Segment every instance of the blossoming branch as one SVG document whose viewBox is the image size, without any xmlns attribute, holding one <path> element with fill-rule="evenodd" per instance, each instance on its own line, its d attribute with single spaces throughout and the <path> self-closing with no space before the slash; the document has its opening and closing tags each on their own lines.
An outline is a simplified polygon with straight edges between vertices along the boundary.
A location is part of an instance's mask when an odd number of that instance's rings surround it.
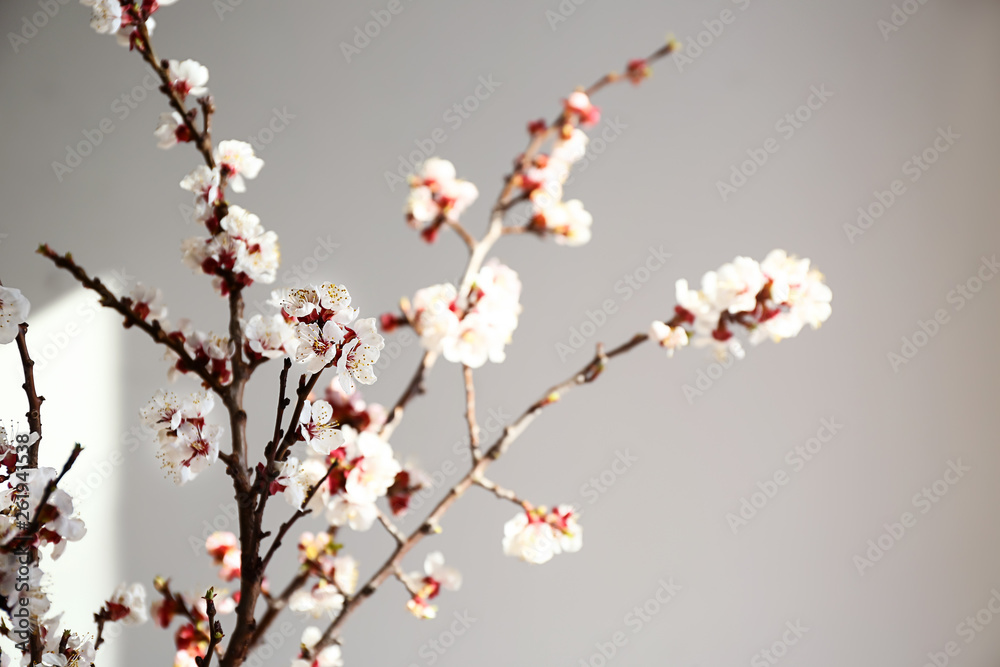
<svg viewBox="0 0 1000 667">
<path fill-rule="evenodd" d="M 113 36 L 155 71 L 168 105 L 153 134 L 160 149 L 192 143 L 201 161 L 178 182 L 194 198 L 195 217 L 205 232 L 181 243 L 181 263 L 209 279 L 228 310 L 228 330 L 208 333 L 186 319 L 171 324 L 161 290 L 138 284 L 127 294 L 115 294 L 68 255 L 42 244 L 38 252 L 98 295 L 102 304 L 164 349 L 168 379 L 179 387 L 157 391 L 138 416 L 156 435 L 156 454 L 177 485 L 219 482 L 212 468 L 221 460 L 239 505 L 239 533 L 217 532 L 206 539 L 205 557 L 217 571 L 219 585 L 204 592 L 178 592 L 172 582 L 188 580 L 187 572 L 154 577 L 152 602 L 141 584 L 121 584 L 94 614 L 95 629 L 59 629 L 60 616 L 50 606 L 43 562 L 63 555 L 86 531 L 60 481 L 83 451 L 78 445 L 60 471 L 38 464 L 42 399 L 36 392 L 27 337 L 29 302 L 18 288 L 0 286 L 0 344 L 18 343 L 28 406 L 28 431 L 0 441 L 0 488 L 7 510 L 0 512 L 0 597 L 6 640 L 0 642 L 0 665 L 94 665 L 107 625 L 152 621 L 173 633 L 175 667 L 239 666 L 285 610 L 316 622 L 304 631 L 297 654 L 287 656 L 293 667 L 338 667 L 344 663 L 340 642 L 348 618 L 390 578 L 400 582 L 407 610 L 420 619 L 434 619 L 443 593 L 459 590 L 463 577 L 440 551 L 425 553 L 417 569 L 405 563 L 423 540 L 440 532 L 444 514 L 473 486 L 515 506 L 512 517 L 496 534 L 506 555 L 537 565 L 582 548 L 584 536 L 577 509 L 567 503 L 535 503 L 485 476 L 541 412 L 578 386 L 595 382 L 612 360 L 651 340 L 671 355 L 683 346 L 707 347 L 718 356 L 744 356 L 744 344 L 794 337 L 806 326 L 817 328 L 830 317 L 832 294 L 810 262 L 775 249 L 760 261 L 741 256 L 702 276 L 698 289 L 678 280 L 674 302 L 617 348 L 598 344 L 593 359 L 572 376 L 546 390 L 490 444 L 482 442 L 476 412 L 475 369 L 505 361 L 522 315 L 522 283 L 517 271 L 491 254 L 500 239 L 527 234 L 568 246 L 583 246 L 600 230 L 580 199 L 567 199 L 564 190 L 574 164 L 585 157 L 587 130 L 601 119 L 593 98 L 605 87 L 624 80 L 638 85 L 652 74 L 652 64 L 680 50 L 673 38 L 646 58 L 629 61 L 623 74 L 607 73 L 589 87 L 568 92 L 555 119 L 528 123 L 528 144 L 505 179 L 480 237 L 465 220 L 481 192 L 444 158 L 428 158 L 410 178 L 404 218 L 424 242 L 433 243 L 444 233 L 456 233 L 469 251 L 460 280 L 409 290 L 396 310 L 363 318 L 346 285 L 331 282 L 272 290 L 269 313 L 244 318 L 244 289 L 275 282 L 279 265 L 279 237 L 248 209 L 230 200 L 261 175 L 264 164 L 247 142 L 213 140 L 211 124 L 217 105 L 208 92 L 209 70 L 194 60 L 159 59 L 153 47 L 154 14 L 175 0 L 80 0 L 93 9 L 92 29 Z M 421 469 L 403 463 L 390 441 L 436 363 L 441 359 L 462 366 L 471 467 L 410 534 L 402 532 L 394 520 L 410 510 L 412 495 L 431 483 Z M 358 386 L 376 383 L 375 366 L 388 334 L 407 326 L 418 335 L 424 355 L 401 396 L 388 408 L 364 400 Z M 273 429 L 268 443 L 250 442 L 244 390 L 261 364 L 281 362 Z M 378 525 L 396 540 L 394 550 L 365 582 L 345 543 Z M 273 559 L 295 551 L 298 570 L 284 586 L 274 587 L 266 574 Z M 264 519 L 275 495 L 289 505 L 277 530 L 264 531 Z"/>
</svg>

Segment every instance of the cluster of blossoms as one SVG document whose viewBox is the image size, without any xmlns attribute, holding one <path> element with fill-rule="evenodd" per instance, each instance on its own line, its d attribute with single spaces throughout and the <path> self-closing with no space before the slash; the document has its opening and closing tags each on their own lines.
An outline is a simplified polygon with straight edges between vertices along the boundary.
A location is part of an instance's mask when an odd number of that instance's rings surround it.
<svg viewBox="0 0 1000 667">
<path fill-rule="evenodd" d="M 167 582 L 158 578 L 156 582 L 156 589 L 163 596 L 152 603 L 150 612 L 157 626 L 167 630 L 175 618 L 181 618 L 185 621 L 178 627 L 174 634 L 175 648 L 174 667 L 197 667 L 198 659 L 206 656 L 210 640 L 207 603 L 203 596 L 171 593 Z M 226 592 L 213 588 L 213 601 L 216 617 L 234 612 L 239 598 L 238 591 L 229 597 Z"/>
<path fill-rule="evenodd" d="M 504 527 L 503 549 L 505 554 L 533 564 L 541 564 L 550 560 L 555 554 L 578 552 L 582 545 L 582 528 L 577 521 L 578 515 L 570 505 L 560 505 L 550 511 L 544 507 L 534 508 L 526 508 L 506 523 Z"/>
<path fill-rule="evenodd" d="M 290 290 L 278 290 L 272 295 L 271 304 L 279 307 L 284 321 L 293 328 L 295 341 L 286 345 L 295 347 L 294 355 L 297 362 L 305 364 L 307 372 L 316 373 L 329 366 L 336 365 L 342 386 L 348 394 L 356 390 L 355 381 L 368 385 L 375 381 L 374 366 L 384 345 L 384 340 L 377 332 L 374 318 L 357 319 L 358 309 L 351 306 L 351 296 L 344 285 L 327 283 L 322 285 Z M 276 339 L 285 341 L 285 331 L 276 328 Z M 283 341 L 281 349 L 288 349 Z M 274 327 L 273 321 L 267 327 Z"/>
<path fill-rule="evenodd" d="M 429 351 L 441 353 L 449 361 L 478 369 L 488 361 L 499 363 L 505 360 L 505 348 L 517 326 L 521 309 L 520 302 L 521 284 L 516 272 L 494 258 L 483 266 L 473 283 L 466 308 L 460 307 L 457 289 L 451 284 L 442 284 L 421 289 L 415 294 L 409 319 L 420 336 L 422 345 Z"/>
<path fill-rule="evenodd" d="M 832 293 L 819 271 L 810 268 L 810 260 L 791 257 L 783 250 L 775 249 L 760 264 L 751 258 L 742 256 L 703 276 L 700 290 L 691 290 L 686 280 L 677 280 L 675 316 L 668 322 L 653 322 L 650 331 L 651 337 L 670 352 L 687 344 L 690 337 L 694 346 L 711 348 L 723 360 L 730 354 L 738 358 L 744 357 L 743 347 L 732 331 L 733 324 L 749 329 L 749 340 L 754 345 L 768 339 L 776 341 L 796 336 L 807 324 L 816 329 L 831 316 Z M 690 333 L 683 325 L 691 326 Z"/>
<path fill-rule="evenodd" d="M 157 11 L 159 7 L 174 4 L 175 0 L 142 0 L 137 8 L 135 2 L 124 3 L 119 0 L 80 0 L 81 4 L 92 8 L 91 26 L 98 34 L 115 34 L 120 45 L 131 47 L 135 45 L 138 35 L 135 18 L 127 9 L 125 5 L 135 8 L 145 20 L 146 29 L 151 35 L 155 27 L 155 21 L 151 15 Z"/>
<path fill-rule="evenodd" d="M 0 443 L 0 543 L 5 551 L 14 546 L 37 548 L 53 544 L 52 557 L 57 560 L 65 549 L 67 542 L 81 540 L 86 531 L 83 521 L 74 515 L 75 511 L 72 497 L 61 488 L 55 488 L 45 500 L 44 506 L 39 506 L 48 487 L 58 476 L 58 471 L 51 467 L 18 468 L 18 449 L 4 438 Z M 38 441 L 38 435 L 33 433 L 28 438 L 27 447 Z M 37 530 L 26 532 L 37 516 Z M 0 588 L 4 588 L 8 578 L 0 578 Z M 17 572 L 16 566 L 10 572 Z"/>
<path fill-rule="evenodd" d="M 304 630 L 301 639 L 301 650 L 299 655 L 292 663 L 292 667 L 342 667 L 343 663 L 341 651 L 339 644 L 332 644 L 322 649 L 310 659 L 304 659 L 305 651 L 312 651 L 313 647 L 319 642 L 322 636 L 322 632 L 318 627 L 310 626 Z"/>
<path fill-rule="evenodd" d="M 359 574 L 357 561 L 351 556 L 338 553 L 342 546 L 333 541 L 332 531 L 316 534 L 305 532 L 301 534 L 298 546 L 300 564 L 309 574 L 316 577 L 316 581 L 312 586 L 298 590 L 289 598 L 289 606 L 292 610 L 318 619 L 325 615 L 334 616 L 342 609 L 345 596 L 356 593 Z"/>
<path fill-rule="evenodd" d="M 437 606 L 430 605 L 429 601 L 437 597 L 442 589 L 453 591 L 459 590 L 462 579 L 461 574 L 455 569 L 444 565 L 444 556 L 440 551 L 428 554 L 424 562 L 424 573 L 415 572 L 404 575 L 403 580 L 412 594 L 412 598 L 407 602 L 407 608 L 418 618 L 429 619 L 436 618 Z"/>
<path fill-rule="evenodd" d="M 238 538 L 232 532 L 215 532 L 206 539 L 206 552 L 220 568 L 218 575 L 223 581 L 231 581 L 241 577 L 241 552 Z"/>
<path fill-rule="evenodd" d="M 156 393 L 141 413 L 142 421 L 147 427 L 156 431 L 160 448 L 159 455 L 165 467 L 170 470 L 176 483 L 180 485 L 193 479 L 218 459 L 222 430 L 220 426 L 206 423 L 205 418 L 214 406 L 214 396 L 207 392 L 198 392 L 181 401 L 174 393 L 161 391 Z"/>
<path fill-rule="evenodd" d="M 181 320 L 179 329 L 168 334 L 183 344 L 185 350 L 195 364 L 203 368 L 222 385 L 229 385 L 232 380 L 232 346 L 228 338 L 195 330 L 188 320 Z M 193 371 L 184 360 L 171 350 L 167 350 L 165 358 L 173 364 L 168 371 L 168 378 L 172 381 L 176 380 L 179 376 Z"/>
<path fill-rule="evenodd" d="M 517 178 L 517 183 L 531 202 L 531 229 L 537 233 L 553 236 L 557 243 L 572 246 L 584 245 L 591 239 L 592 216 L 578 199 L 563 201 L 563 188 L 569 177 L 572 165 L 585 156 L 589 138 L 576 124 L 593 125 L 599 121 L 600 111 L 583 91 L 576 91 L 565 100 L 563 117 L 565 121 L 556 129 L 556 139 L 549 153 L 537 153 L 531 162 Z M 544 120 L 539 120 L 529 124 L 529 133 L 538 134 L 548 131 Z"/>
<path fill-rule="evenodd" d="M 416 229 L 421 229 L 421 236 L 428 242 L 433 242 L 436 238 L 441 225 L 448 221 L 457 222 L 462 214 L 478 197 L 478 190 L 474 184 L 456 177 L 456 169 L 450 161 L 435 157 L 427 160 L 422 164 L 417 174 L 409 176 L 410 190 L 405 209 L 407 224 Z"/>
<path fill-rule="evenodd" d="M 390 444 L 371 430 L 358 432 L 349 426 L 341 426 L 338 431 L 331 431 L 332 411 L 326 401 L 317 401 L 304 410 L 299 434 L 320 456 L 311 456 L 302 464 L 302 473 L 309 485 L 320 482 L 332 465 L 332 470 L 309 503 L 311 507 L 325 510 L 327 520 L 334 526 L 346 525 L 357 531 L 367 531 L 378 517 L 377 501 L 388 494 L 402 468 L 396 459 Z M 342 443 L 325 452 L 326 448 L 335 443 L 338 438 Z"/>
<path fill-rule="evenodd" d="M 257 216 L 236 205 L 230 205 L 227 210 L 227 214 L 218 222 L 219 230 L 208 238 L 192 237 L 185 240 L 182 245 L 183 262 L 190 268 L 215 277 L 215 286 L 224 297 L 234 285 L 248 286 L 256 282 L 268 284 L 274 282 L 279 264 L 280 254 L 276 232 L 265 231 Z"/>
</svg>

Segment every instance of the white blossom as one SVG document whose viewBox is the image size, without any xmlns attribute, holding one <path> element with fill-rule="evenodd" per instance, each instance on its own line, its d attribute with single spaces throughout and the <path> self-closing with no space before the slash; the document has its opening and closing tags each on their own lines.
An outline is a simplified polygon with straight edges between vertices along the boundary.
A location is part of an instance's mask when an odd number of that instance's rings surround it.
<svg viewBox="0 0 1000 667">
<path fill-rule="evenodd" d="M 244 193 L 246 188 L 244 179 L 254 179 L 259 173 L 263 165 L 263 160 L 255 156 L 253 148 L 249 143 L 237 140 L 220 141 L 215 152 L 215 160 L 235 193 Z"/>
<path fill-rule="evenodd" d="M 0 286 L 0 344 L 9 344 L 15 340 L 19 332 L 20 324 L 25 322 L 30 311 L 30 303 L 18 289 Z"/>
</svg>

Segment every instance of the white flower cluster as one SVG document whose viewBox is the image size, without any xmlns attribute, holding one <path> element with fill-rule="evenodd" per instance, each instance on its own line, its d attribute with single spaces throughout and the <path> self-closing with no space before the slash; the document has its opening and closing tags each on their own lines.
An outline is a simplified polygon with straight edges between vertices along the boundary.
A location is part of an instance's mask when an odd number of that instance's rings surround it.
<svg viewBox="0 0 1000 667">
<path fill-rule="evenodd" d="M 222 430 L 220 426 L 206 423 L 205 418 L 214 407 L 214 396 L 207 392 L 198 392 L 181 401 L 176 395 L 161 390 L 156 393 L 141 413 L 142 421 L 147 427 L 156 431 L 160 448 L 159 455 L 165 467 L 171 471 L 175 482 L 179 485 L 190 481 L 218 459 Z"/>
<path fill-rule="evenodd" d="M 686 280 L 678 280 L 676 286 L 676 315 L 669 323 L 653 322 L 650 332 L 651 337 L 670 352 L 687 344 L 689 336 L 694 346 L 712 348 L 721 359 L 731 354 L 738 358 L 744 357 L 744 349 L 732 330 L 735 324 L 749 330 L 749 340 L 754 345 L 768 339 L 776 341 L 796 336 L 807 324 L 816 329 L 831 316 L 832 293 L 819 271 L 810 268 L 810 260 L 791 257 L 783 250 L 775 249 L 760 263 L 748 257 L 740 257 L 703 276 L 700 290 L 691 290 Z M 685 323 L 693 328 L 690 333 L 683 327 Z"/>
<path fill-rule="evenodd" d="M 478 198 L 478 190 L 473 183 L 458 178 L 454 165 L 450 161 L 440 158 L 434 157 L 425 161 L 421 166 L 418 173 L 410 176 L 410 190 L 405 209 L 407 223 L 414 228 L 419 228 L 423 225 L 430 225 L 424 229 L 424 240 L 433 241 L 436 236 L 437 228 L 446 220 L 457 221 L 465 210 Z"/>
<path fill-rule="evenodd" d="M 179 329 L 170 333 L 171 337 L 181 341 L 185 350 L 197 366 L 203 367 L 223 385 L 228 385 L 232 380 L 232 357 L 234 353 L 233 346 L 227 337 L 195 330 L 189 321 L 185 319 L 179 322 Z M 178 355 L 169 349 L 165 354 L 165 359 L 175 364 L 168 370 L 168 379 L 173 382 L 181 375 L 192 371 Z"/>
<path fill-rule="evenodd" d="M 548 512 L 544 507 L 521 511 L 504 525 L 503 549 L 505 554 L 535 564 L 541 564 L 549 561 L 554 555 L 579 551 L 582 546 L 582 528 L 577 521 L 578 515 L 570 505 L 560 505 Z"/>
<path fill-rule="evenodd" d="M 343 663 L 341 649 L 339 644 L 332 644 L 324 648 L 309 659 L 303 657 L 304 653 L 300 652 L 299 657 L 292 661 L 291 667 L 342 667 Z M 319 628 L 310 625 L 303 632 L 300 643 L 303 650 L 311 650 L 320 640 L 323 633 Z"/>
<path fill-rule="evenodd" d="M 565 100 L 562 124 L 556 128 L 556 139 L 549 153 L 537 153 L 524 171 L 518 176 L 517 183 L 531 202 L 531 229 L 540 234 L 552 236 L 557 243 L 572 246 L 583 245 L 590 241 L 593 218 L 578 199 L 563 201 L 563 190 L 573 165 L 585 156 L 589 140 L 586 134 L 576 124 L 593 125 L 600 121 L 600 111 L 583 91 L 576 91 Z M 529 124 L 529 130 L 533 135 L 547 131 L 544 120 Z"/>
<path fill-rule="evenodd" d="M 374 318 L 357 319 L 358 309 L 351 306 L 351 296 L 344 285 L 326 283 L 321 285 L 297 289 L 275 291 L 269 303 L 280 308 L 282 318 L 292 327 L 294 342 L 274 320 L 260 324 L 268 331 L 266 343 L 263 334 L 254 331 L 254 344 L 262 349 L 281 349 L 287 354 L 294 354 L 295 360 L 306 365 L 306 371 L 316 373 L 328 366 L 336 364 L 341 383 L 346 393 L 354 393 L 356 381 L 367 385 L 375 382 L 374 366 L 384 345 L 384 340 L 377 332 Z"/>
<path fill-rule="evenodd" d="M 274 283 L 280 257 L 277 235 L 272 231 L 265 231 L 258 217 L 239 206 L 230 205 L 226 216 L 219 221 L 220 230 L 209 238 L 194 237 L 186 239 L 182 244 L 183 262 L 192 269 L 215 277 L 215 286 L 224 297 L 231 287 L 225 278 L 230 276 L 236 285 L 249 286 L 255 282 Z"/>
<path fill-rule="evenodd" d="M 456 569 L 445 565 L 444 557 L 441 552 L 432 552 L 424 559 L 424 573 L 414 572 L 407 574 L 403 578 L 412 595 L 411 599 L 407 602 L 407 609 L 418 618 L 431 619 L 436 617 L 437 608 L 428 601 L 437 597 L 442 589 L 453 591 L 459 590 L 462 582 L 462 576 Z"/>
<path fill-rule="evenodd" d="M 133 16 L 127 12 L 119 0 L 80 0 L 81 4 L 92 8 L 91 26 L 98 34 L 115 34 L 119 44 L 126 47 L 130 46 L 135 37 L 135 24 Z M 155 28 L 155 21 L 150 15 L 160 7 L 174 4 L 177 0 L 143 0 L 138 10 L 147 16 L 145 24 L 150 36 Z"/>
<path fill-rule="evenodd" d="M 14 341 L 18 335 L 20 324 L 25 322 L 30 311 L 30 303 L 18 289 L 0 286 L 0 344 L 8 344 Z"/>
<path fill-rule="evenodd" d="M 83 521 L 75 516 L 74 500 L 64 489 L 56 488 L 46 500 L 44 507 L 38 507 L 47 488 L 58 476 L 58 470 L 48 467 L 18 470 L 18 443 L 9 443 L 4 439 L 0 444 L 0 506 L 9 510 L 0 513 L 0 544 L 8 545 L 24 531 L 35 517 L 39 517 L 36 546 L 53 545 L 52 557 L 57 560 L 64 551 L 68 542 L 81 540 L 86 531 Z M 22 443 L 21 447 L 33 445 L 39 439 L 37 434 L 29 434 L 27 443 Z M 0 582 L 0 595 L 7 595 L 2 589 L 7 588 Z"/>
<path fill-rule="evenodd" d="M 520 300 L 521 286 L 517 273 L 494 258 L 483 266 L 472 285 L 467 312 L 463 314 L 457 306 L 457 291 L 453 284 L 441 284 L 419 290 L 414 296 L 412 320 L 426 350 L 442 353 L 447 360 L 477 369 L 489 361 L 499 363 L 505 360 L 505 346 L 509 343 L 516 328 L 521 310 Z"/>
<path fill-rule="evenodd" d="M 301 464 L 300 482 L 306 489 L 322 480 L 331 464 L 336 467 L 310 502 L 310 507 L 324 511 L 328 521 L 335 526 L 346 525 L 357 531 L 367 531 L 378 517 L 377 501 L 386 496 L 402 469 L 390 445 L 373 431 L 357 431 L 349 426 L 342 426 L 337 437 L 314 438 L 309 433 L 330 426 L 317 423 L 317 413 L 323 410 L 310 409 L 312 419 L 300 425 L 300 434 L 310 439 L 309 444 L 319 455 L 312 455 Z M 332 445 L 333 449 L 325 453 L 321 451 Z M 338 438 L 343 444 L 335 443 Z"/>
<path fill-rule="evenodd" d="M 292 610 L 318 619 L 324 615 L 335 616 L 342 609 L 345 595 L 352 595 L 356 592 L 359 573 L 357 561 L 351 556 L 338 554 L 340 546 L 335 543 L 329 533 L 314 534 L 306 531 L 301 535 L 298 547 L 300 560 L 303 566 L 309 573 L 318 577 L 318 581 L 308 589 L 299 589 L 289 598 L 289 606 Z"/>
</svg>

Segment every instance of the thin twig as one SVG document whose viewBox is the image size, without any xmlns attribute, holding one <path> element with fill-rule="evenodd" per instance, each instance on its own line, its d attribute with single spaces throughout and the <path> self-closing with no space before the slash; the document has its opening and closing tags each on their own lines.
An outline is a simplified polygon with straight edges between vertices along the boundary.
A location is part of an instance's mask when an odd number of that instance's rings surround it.
<svg viewBox="0 0 1000 667">
<path fill-rule="evenodd" d="M 452 487 L 421 525 L 410 534 L 404 542 L 400 543 L 389 558 L 369 579 L 359 590 L 358 594 L 346 601 L 341 611 L 327 627 L 320 640 L 310 651 L 311 656 L 333 642 L 340 628 L 357 608 L 399 567 L 402 560 L 424 537 L 441 532 L 440 520 L 447 511 L 468 489 L 471 485 L 484 479 L 484 473 L 491 463 L 504 454 L 513 442 L 517 439 L 544 408 L 557 402 L 574 387 L 592 382 L 598 378 L 606 365 L 611 359 L 629 351 L 647 340 L 648 334 L 637 334 L 629 340 L 608 352 L 600 350 L 590 362 L 574 375 L 549 389 L 519 417 L 505 428 L 499 439 L 487 450 L 485 454 L 461 480 Z"/>
<path fill-rule="evenodd" d="M 479 445 L 480 441 L 479 432 L 476 416 L 475 390 L 474 386 L 473 369 L 463 363 L 463 371 L 466 400 L 466 408 L 465 413 L 468 426 L 471 453 L 474 460 L 478 461 L 481 456 Z"/>
</svg>

